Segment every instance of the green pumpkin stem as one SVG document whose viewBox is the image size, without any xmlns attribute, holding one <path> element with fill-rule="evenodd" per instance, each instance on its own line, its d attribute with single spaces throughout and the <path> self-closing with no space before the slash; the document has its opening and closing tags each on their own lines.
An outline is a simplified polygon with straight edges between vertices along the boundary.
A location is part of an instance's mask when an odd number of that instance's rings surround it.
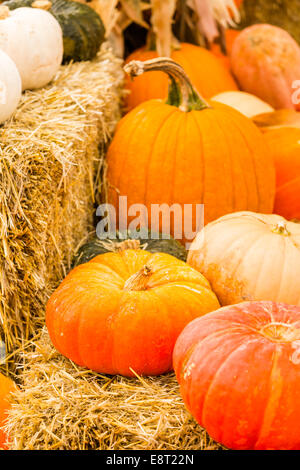
<svg viewBox="0 0 300 470">
<path fill-rule="evenodd" d="M 148 60 L 144 62 L 140 61 L 132 61 L 124 67 L 125 72 L 129 74 L 132 78 L 149 71 L 161 71 L 167 73 L 170 78 L 169 94 L 168 95 L 167 104 L 177 107 L 183 111 L 188 112 L 194 110 L 201 110 L 211 107 L 196 90 L 193 86 L 189 78 L 181 66 L 170 58 L 161 57 L 154 59 Z"/>
</svg>

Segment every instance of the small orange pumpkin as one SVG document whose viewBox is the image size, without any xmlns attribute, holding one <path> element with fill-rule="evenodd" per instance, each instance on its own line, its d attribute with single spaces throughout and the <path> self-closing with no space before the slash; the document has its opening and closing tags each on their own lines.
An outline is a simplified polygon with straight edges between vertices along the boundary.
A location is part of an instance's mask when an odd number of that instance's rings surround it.
<svg viewBox="0 0 300 470">
<path fill-rule="evenodd" d="M 0 374 L 0 448 L 7 448 L 6 444 L 7 440 L 7 436 L 3 429 L 1 429 L 5 422 L 7 418 L 7 413 L 10 408 L 9 394 L 17 389 L 13 381 L 2 374 Z"/>
<path fill-rule="evenodd" d="M 134 204 L 144 204 L 147 208 L 150 225 L 152 204 L 167 204 L 170 208 L 174 203 L 183 209 L 185 204 L 193 205 L 204 204 L 204 218 L 207 223 L 227 213 L 242 210 L 251 210 L 269 213 L 273 210 L 275 187 L 275 173 L 274 164 L 263 135 L 250 120 L 235 110 L 223 104 L 215 102 L 206 102 L 196 91 L 182 68 L 170 59 L 161 58 L 145 62 L 134 61 L 126 66 L 126 70 L 133 75 L 139 75 L 144 72 L 159 70 L 169 74 L 172 78 L 168 101 L 153 100 L 143 103 L 126 115 L 119 123 L 107 154 L 108 170 L 107 174 L 109 185 L 108 200 L 119 211 L 119 196 L 127 196 L 128 207 Z M 170 223 L 170 233 L 174 237 L 174 224 Z M 185 228 L 184 218 L 180 218 L 181 228 Z M 196 228 L 195 214 L 191 214 L 193 223 Z M 161 226 L 152 228 L 157 231 L 164 231 Z M 187 240 L 188 236 L 182 234 L 182 240 Z"/>
<path fill-rule="evenodd" d="M 97 256 L 90 261 L 73 269 L 49 299 L 46 311 L 46 322 L 51 339 L 55 347 L 64 355 L 76 363 L 101 373 L 133 376 L 135 372 L 144 375 L 157 375 L 172 369 L 172 352 L 177 337 L 187 323 L 198 316 L 219 308 L 218 300 L 204 277 L 185 263 L 165 253 L 152 253 L 139 249 L 125 249 L 118 252 L 105 253 Z"/>
<path fill-rule="evenodd" d="M 208 98 L 223 91 L 232 90 L 237 90 L 237 86 L 232 76 L 220 60 L 209 51 L 204 48 L 194 45 L 186 43 L 181 43 L 179 49 L 173 49 L 171 56 L 172 59 L 183 67 L 194 85 L 203 96 Z M 155 98 L 166 98 L 168 91 L 168 80 L 166 74 L 155 72 L 138 76 L 133 79 L 126 78 L 126 88 L 129 92 L 126 98 L 126 109 L 130 110 L 145 101 Z M 126 64 L 133 60 L 148 61 L 146 60 L 157 58 L 159 54 L 154 50 L 148 50 L 144 47 L 134 52 L 126 59 Z"/>
<path fill-rule="evenodd" d="M 195 418 L 208 432 L 213 439 L 232 449 L 245 450 L 300 450 L 300 307 L 270 302 L 246 302 L 236 305 L 223 308 L 195 320 L 186 327 L 177 340 L 174 351 L 174 366 L 183 399 L 187 407 Z"/>
<path fill-rule="evenodd" d="M 277 179 L 277 186 L 274 212 L 288 219 L 300 219 L 300 129 L 292 128 L 281 128 L 268 131 L 265 136 L 271 151 L 275 159 L 275 164 Z"/>
</svg>

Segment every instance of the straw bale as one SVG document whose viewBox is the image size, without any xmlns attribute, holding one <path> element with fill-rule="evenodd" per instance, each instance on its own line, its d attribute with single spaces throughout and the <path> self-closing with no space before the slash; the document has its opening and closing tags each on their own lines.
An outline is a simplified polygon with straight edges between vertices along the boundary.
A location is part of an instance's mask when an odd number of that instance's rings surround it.
<svg viewBox="0 0 300 470">
<path fill-rule="evenodd" d="M 71 258 L 79 241 L 92 229 L 95 201 L 95 195 L 101 187 L 101 172 L 106 144 L 120 116 L 121 85 L 123 80 L 122 64 L 104 44 L 96 59 L 91 62 L 79 62 L 61 67 L 53 82 L 48 86 L 39 90 L 25 92 L 15 115 L 0 128 L 0 321 L 8 350 L 12 350 L 35 333 L 44 322 L 45 303 L 50 294 L 64 276 L 71 263 Z"/>
<path fill-rule="evenodd" d="M 14 394 L 12 407 L 7 424 L 7 430 L 11 437 L 11 450 L 84 450 L 88 449 L 101 450 L 208 450 L 220 448 L 194 420 L 186 410 L 180 396 L 178 384 L 173 372 L 159 377 L 129 378 L 118 376 L 104 376 L 77 366 L 57 352 L 51 344 L 47 331 L 43 329 L 39 338 L 22 355 L 19 378 L 21 383 L 19 391 Z"/>
</svg>

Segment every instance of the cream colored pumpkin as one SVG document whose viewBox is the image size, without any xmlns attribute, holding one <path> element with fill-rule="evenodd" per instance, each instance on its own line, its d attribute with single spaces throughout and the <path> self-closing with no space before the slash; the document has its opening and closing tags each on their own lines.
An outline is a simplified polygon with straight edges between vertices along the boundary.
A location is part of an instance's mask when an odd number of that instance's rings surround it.
<svg viewBox="0 0 300 470">
<path fill-rule="evenodd" d="M 264 215 L 251 212 L 240 212 L 227 215 L 207 225 L 197 236 L 191 246 L 188 257 L 188 263 L 208 279 L 221 304 L 226 305 L 238 303 L 244 301 L 276 301 L 300 306 L 300 224 L 286 221 L 283 217 L 276 215 Z"/>
<path fill-rule="evenodd" d="M 17 68 L 15 64 L 9 56 L 4 52 L 0 50 L 0 124 L 9 119 L 16 109 L 20 100 L 21 96 L 21 78 Z"/>
<path fill-rule="evenodd" d="M 60 26 L 56 19 L 48 12 L 43 10 L 25 7 L 10 11 L 7 7 L 2 5 L 0 8 L 0 49 L 7 53 L 15 63 L 19 71 L 21 77 L 23 90 L 39 88 L 44 86 L 52 80 L 58 69 L 62 61 L 63 53 L 63 44 L 62 31 Z"/>
<path fill-rule="evenodd" d="M 235 109 L 243 114 L 248 117 L 251 118 L 259 114 L 273 112 L 274 108 L 259 98 L 252 94 L 240 91 L 227 91 L 214 96 L 212 100 L 225 104 Z"/>
</svg>

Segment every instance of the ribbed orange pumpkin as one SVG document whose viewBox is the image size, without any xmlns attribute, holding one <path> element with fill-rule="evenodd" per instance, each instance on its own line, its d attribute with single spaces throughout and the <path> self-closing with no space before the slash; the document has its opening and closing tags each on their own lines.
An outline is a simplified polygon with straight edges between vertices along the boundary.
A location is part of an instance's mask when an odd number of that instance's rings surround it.
<svg viewBox="0 0 300 470">
<path fill-rule="evenodd" d="M 265 134 L 270 149 L 275 159 L 275 164 L 277 179 L 277 187 L 274 212 L 288 219 L 300 219 L 300 129 L 292 128 L 282 128 L 269 131 Z"/>
<path fill-rule="evenodd" d="M 226 305 L 247 301 L 254 301 L 267 300 L 292 304 L 300 306 L 300 224 L 286 221 L 283 217 L 274 214 L 268 215 L 246 212 L 227 215 L 209 224 L 200 231 L 191 246 L 188 256 L 188 263 L 204 275 L 209 281 L 221 304 Z"/>
<path fill-rule="evenodd" d="M 294 81 L 299 80 L 300 74 L 300 48 L 296 41 L 284 30 L 278 27 L 266 24 L 256 24 L 243 30 L 239 35 L 234 42 L 231 54 L 231 68 L 242 90 L 253 94 L 267 102 L 276 109 L 286 108 L 289 109 L 300 109 L 300 104 L 294 104 L 292 100 L 294 91 L 292 87 Z"/>
<path fill-rule="evenodd" d="M 126 249 L 115 253 L 107 253 L 97 256 L 87 263 L 81 265 L 72 270 L 49 299 L 46 312 L 46 322 L 52 342 L 61 353 L 76 363 L 101 373 L 134 375 L 133 370 L 138 374 L 149 375 L 158 375 L 171 369 L 173 348 L 178 335 L 189 321 L 219 307 L 218 301 L 205 278 L 185 263 L 165 253 L 152 253 L 139 249 Z"/>
<path fill-rule="evenodd" d="M 204 204 L 205 224 L 227 213 L 240 210 L 272 212 L 275 192 L 275 173 L 273 160 L 269 154 L 264 137 L 251 121 L 235 110 L 223 104 L 214 102 L 207 103 L 195 92 L 181 67 L 169 59 L 155 59 L 147 62 L 137 62 L 127 65 L 127 69 L 130 73 L 139 74 L 143 71 L 162 70 L 179 79 L 182 87 L 173 84 L 170 90 L 168 104 L 160 100 L 151 100 L 138 106 L 123 118 L 120 122 L 108 151 L 107 159 L 108 163 L 109 202 L 119 209 L 119 196 L 128 196 L 128 205 L 143 204 L 148 208 L 149 225 L 151 221 L 151 204 L 166 204 L 170 206 L 176 203 L 182 207 L 186 204 Z M 157 231 L 166 231 L 161 227 L 153 228 Z M 174 225 L 171 224 L 171 232 L 174 236 Z M 183 233 L 181 240 L 187 239 Z M 182 227 L 186 227 L 181 219 Z"/>
<path fill-rule="evenodd" d="M 208 98 L 220 92 L 230 90 L 236 90 L 237 86 L 232 76 L 220 60 L 214 56 L 211 52 L 201 47 L 186 43 L 182 43 L 179 49 L 174 49 L 170 57 L 183 67 L 194 85 L 203 96 Z M 166 98 L 168 90 L 168 79 L 164 73 L 149 73 L 144 75 L 136 77 L 132 80 L 126 78 L 126 89 L 130 92 L 126 99 L 126 109 L 130 110 L 145 101 L 155 98 Z M 134 52 L 126 59 L 126 63 L 135 60 L 144 61 L 158 57 L 157 51 L 147 50 L 145 47 Z"/>
<path fill-rule="evenodd" d="M 7 435 L 1 428 L 5 423 L 7 416 L 7 412 L 10 408 L 10 403 L 8 397 L 10 393 L 15 390 L 15 386 L 14 382 L 2 374 L 0 374 L 0 448 L 6 448 Z"/>
<path fill-rule="evenodd" d="M 232 449 L 247 450 L 300 450 L 300 307 L 269 302 L 248 302 L 224 308 L 193 321 L 186 327 L 177 340 L 174 351 L 174 366 L 184 402 L 197 421 L 205 428 L 213 439 Z"/>
</svg>

